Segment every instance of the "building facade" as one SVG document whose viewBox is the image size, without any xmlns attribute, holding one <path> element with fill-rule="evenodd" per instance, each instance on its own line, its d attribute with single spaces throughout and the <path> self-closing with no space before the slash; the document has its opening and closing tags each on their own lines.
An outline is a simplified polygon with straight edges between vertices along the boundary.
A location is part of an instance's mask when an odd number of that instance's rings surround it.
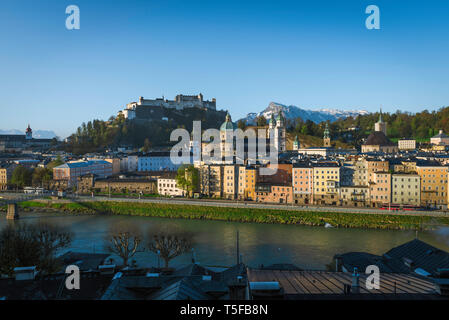
<svg viewBox="0 0 449 320">
<path fill-rule="evenodd" d="M 424 207 L 429 207 L 441 209 L 447 209 L 448 193 L 447 191 L 448 187 L 448 166 L 442 166 L 437 163 L 424 163 L 422 164 L 417 164 L 416 169 L 417 174 L 421 177 L 421 205 Z"/>
<path fill-rule="evenodd" d="M 400 205 L 421 206 L 421 186 L 420 177 L 418 174 L 406 173 L 393 173 L 391 179 L 392 189 L 391 202 L 396 205 Z"/>
</svg>

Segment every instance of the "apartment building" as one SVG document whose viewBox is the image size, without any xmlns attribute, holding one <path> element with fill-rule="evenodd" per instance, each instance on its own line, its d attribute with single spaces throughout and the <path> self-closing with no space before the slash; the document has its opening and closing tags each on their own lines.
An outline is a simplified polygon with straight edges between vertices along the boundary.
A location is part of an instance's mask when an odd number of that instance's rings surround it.
<svg viewBox="0 0 449 320">
<path fill-rule="evenodd" d="M 293 195 L 292 186 L 286 185 L 274 185 L 265 183 L 261 183 L 256 185 L 256 191 L 255 189 L 256 197 L 256 201 L 259 202 L 269 203 L 286 204 L 293 204 Z"/>
<path fill-rule="evenodd" d="M 231 199 L 232 200 L 237 199 L 238 194 L 238 190 L 240 166 L 238 165 L 226 165 L 224 166 L 223 167 L 223 197 L 227 199 Z"/>
<path fill-rule="evenodd" d="M 375 173 L 380 172 L 388 172 L 390 168 L 390 164 L 388 160 L 378 159 L 366 159 L 367 173 L 367 177 L 368 183 L 372 183 L 374 181 L 375 177 Z"/>
<path fill-rule="evenodd" d="M 373 172 L 373 178 L 369 185 L 370 191 L 370 201 L 372 207 L 382 207 L 391 203 L 391 173 L 387 172 Z"/>
<path fill-rule="evenodd" d="M 254 200 L 256 199 L 256 194 L 255 189 L 256 191 L 256 185 L 258 177 L 258 168 L 253 166 L 249 166 L 245 168 L 245 180 L 244 191 L 245 195 L 244 197 L 245 199 Z"/>
<path fill-rule="evenodd" d="M 171 196 L 175 197 L 180 196 L 186 196 L 187 192 L 184 190 L 178 187 L 177 184 L 176 179 L 174 174 L 166 174 L 168 175 L 164 175 L 157 179 L 157 189 L 159 194 L 163 196 Z"/>
<path fill-rule="evenodd" d="M 295 204 L 307 205 L 313 203 L 313 168 L 307 162 L 302 164 L 297 164 L 293 165 L 292 172 L 292 184 L 294 199 Z"/>
<path fill-rule="evenodd" d="M 402 139 L 398 140 L 398 146 L 399 150 L 415 150 L 416 148 L 416 140 L 414 139 Z"/>
<path fill-rule="evenodd" d="M 17 165 L 11 164 L 5 164 L 0 166 L 0 191 L 3 191 L 8 189 L 8 183 L 9 183 L 12 176 L 12 174 L 16 166 Z"/>
<path fill-rule="evenodd" d="M 416 170 L 421 179 L 421 205 L 425 207 L 431 207 L 441 209 L 446 209 L 448 201 L 448 172 L 449 167 L 445 166 L 441 166 L 438 162 L 429 162 L 418 163 L 416 166 Z"/>
<path fill-rule="evenodd" d="M 80 161 L 68 162 L 62 165 L 58 166 L 53 169 L 53 179 L 57 181 L 59 180 L 63 180 L 67 181 L 68 187 L 76 186 L 78 181 L 78 177 L 90 174 L 94 174 L 99 179 L 108 177 L 112 175 L 112 164 L 104 160 L 91 160 L 87 161 Z"/>
<path fill-rule="evenodd" d="M 392 190 L 391 201 L 393 204 L 402 205 L 421 206 L 421 186 L 420 177 L 418 174 L 408 173 L 393 173 L 392 176 Z"/>
<path fill-rule="evenodd" d="M 313 163 L 313 184 L 314 188 L 313 197 L 314 203 L 318 205 L 337 205 L 339 201 L 340 173 L 340 167 L 337 163 L 333 162 L 329 162 L 327 163 Z"/>
<path fill-rule="evenodd" d="M 359 207 L 365 207 L 369 206 L 370 202 L 370 193 L 369 195 L 370 190 L 368 186 L 362 186 L 341 186 L 340 191 L 340 195 L 339 199 L 340 201 L 340 205 L 344 206 Z"/>
</svg>

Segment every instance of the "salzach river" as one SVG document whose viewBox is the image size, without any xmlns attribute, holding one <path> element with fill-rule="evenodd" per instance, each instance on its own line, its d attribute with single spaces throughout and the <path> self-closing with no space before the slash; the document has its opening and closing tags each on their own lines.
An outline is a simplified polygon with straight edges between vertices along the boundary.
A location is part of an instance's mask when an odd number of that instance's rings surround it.
<svg viewBox="0 0 449 320">
<path fill-rule="evenodd" d="M 82 252 L 104 252 L 104 237 L 110 225 L 122 221 L 133 224 L 144 232 L 151 227 L 158 227 L 166 225 L 175 225 L 179 228 L 195 233 L 195 249 L 196 259 L 201 264 L 213 266 L 229 266 L 234 264 L 236 260 L 236 234 L 238 229 L 240 236 L 240 251 L 244 261 L 247 265 L 256 267 L 262 264 L 267 265 L 275 263 L 291 263 L 305 269 L 325 269 L 325 265 L 331 262 L 332 258 L 335 254 L 353 251 L 363 251 L 375 254 L 381 254 L 393 247 L 414 239 L 416 235 L 414 231 L 369 230 L 359 229 L 344 229 L 287 225 L 280 225 L 245 223 L 235 223 L 215 221 L 183 220 L 177 220 L 143 217 L 119 216 L 103 216 L 83 215 L 75 216 L 64 214 L 42 213 L 22 213 L 20 220 L 13 223 L 35 223 L 41 221 L 67 227 L 73 231 L 74 237 L 70 250 Z M 435 231 L 419 232 L 418 237 L 434 246 L 449 252 L 449 228 L 441 228 Z M 139 266 L 157 266 L 157 256 L 147 252 L 138 254 L 135 258 Z M 173 260 L 172 265 L 189 263 L 192 257 L 190 253 Z M 7 222 L 3 214 L 0 218 L 0 227 L 4 226 Z"/>
</svg>

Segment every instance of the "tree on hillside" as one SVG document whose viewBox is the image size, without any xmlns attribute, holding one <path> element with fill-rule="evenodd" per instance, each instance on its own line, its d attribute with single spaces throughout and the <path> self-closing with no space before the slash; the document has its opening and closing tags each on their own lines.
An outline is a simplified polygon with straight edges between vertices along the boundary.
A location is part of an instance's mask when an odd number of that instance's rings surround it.
<svg viewBox="0 0 449 320">
<path fill-rule="evenodd" d="M 168 268 L 169 264 L 171 260 L 183 254 L 187 253 L 191 250 L 193 246 L 194 240 L 193 234 L 178 229 L 173 227 L 166 227 L 163 229 L 158 228 L 150 229 L 149 232 L 148 249 L 152 252 L 159 255 L 163 259 L 165 263 L 165 268 Z"/>
<path fill-rule="evenodd" d="M 52 171 L 53 169 L 54 168 L 63 164 L 64 164 L 64 162 L 59 155 L 58 155 L 56 159 L 52 161 L 47 164 L 46 168 Z"/>
<path fill-rule="evenodd" d="M 59 250 L 69 246 L 73 236 L 71 232 L 64 228 L 59 226 L 47 224 L 38 224 L 34 225 L 28 224 L 7 224 L 0 232 L 0 274 L 12 275 L 15 267 L 23 267 L 36 266 L 39 271 L 44 274 L 48 274 L 56 272 L 63 266 L 56 256 Z"/>
<path fill-rule="evenodd" d="M 106 250 L 122 258 L 124 267 L 128 266 L 129 259 L 133 257 L 137 252 L 143 251 L 142 244 L 143 238 L 142 234 L 138 228 L 133 225 L 129 223 L 122 222 L 118 222 L 110 226 L 108 231 L 105 237 Z"/>
</svg>

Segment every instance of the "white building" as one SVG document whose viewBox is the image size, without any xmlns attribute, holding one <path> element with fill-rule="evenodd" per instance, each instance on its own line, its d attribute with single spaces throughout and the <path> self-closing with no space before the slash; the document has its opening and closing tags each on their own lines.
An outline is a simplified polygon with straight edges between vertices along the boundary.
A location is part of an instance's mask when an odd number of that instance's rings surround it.
<svg viewBox="0 0 449 320">
<path fill-rule="evenodd" d="M 137 171 L 177 171 L 179 167 L 183 164 L 189 164 L 193 163 L 192 156 L 184 159 L 181 159 L 181 163 L 177 164 L 178 163 L 173 163 L 170 156 L 170 152 L 151 152 L 144 156 L 139 156 L 137 162 Z"/>
<path fill-rule="evenodd" d="M 430 139 L 430 143 L 434 145 L 449 145 L 449 136 L 444 133 L 443 134 L 443 130 L 439 130 L 439 134 L 438 134 L 434 136 Z"/>
<path fill-rule="evenodd" d="M 161 177 L 157 179 L 158 193 L 163 196 L 185 196 L 186 192 L 182 189 L 178 188 L 177 185 L 176 180 L 174 175 L 166 175 L 168 176 Z"/>
<path fill-rule="evenodd" d="M 399 141 L 398 139 L 398 144 L 399 150 L 415 150 L 416 148 L 416 140 L 412 139 L 400 139 Z"/>
</svg>

